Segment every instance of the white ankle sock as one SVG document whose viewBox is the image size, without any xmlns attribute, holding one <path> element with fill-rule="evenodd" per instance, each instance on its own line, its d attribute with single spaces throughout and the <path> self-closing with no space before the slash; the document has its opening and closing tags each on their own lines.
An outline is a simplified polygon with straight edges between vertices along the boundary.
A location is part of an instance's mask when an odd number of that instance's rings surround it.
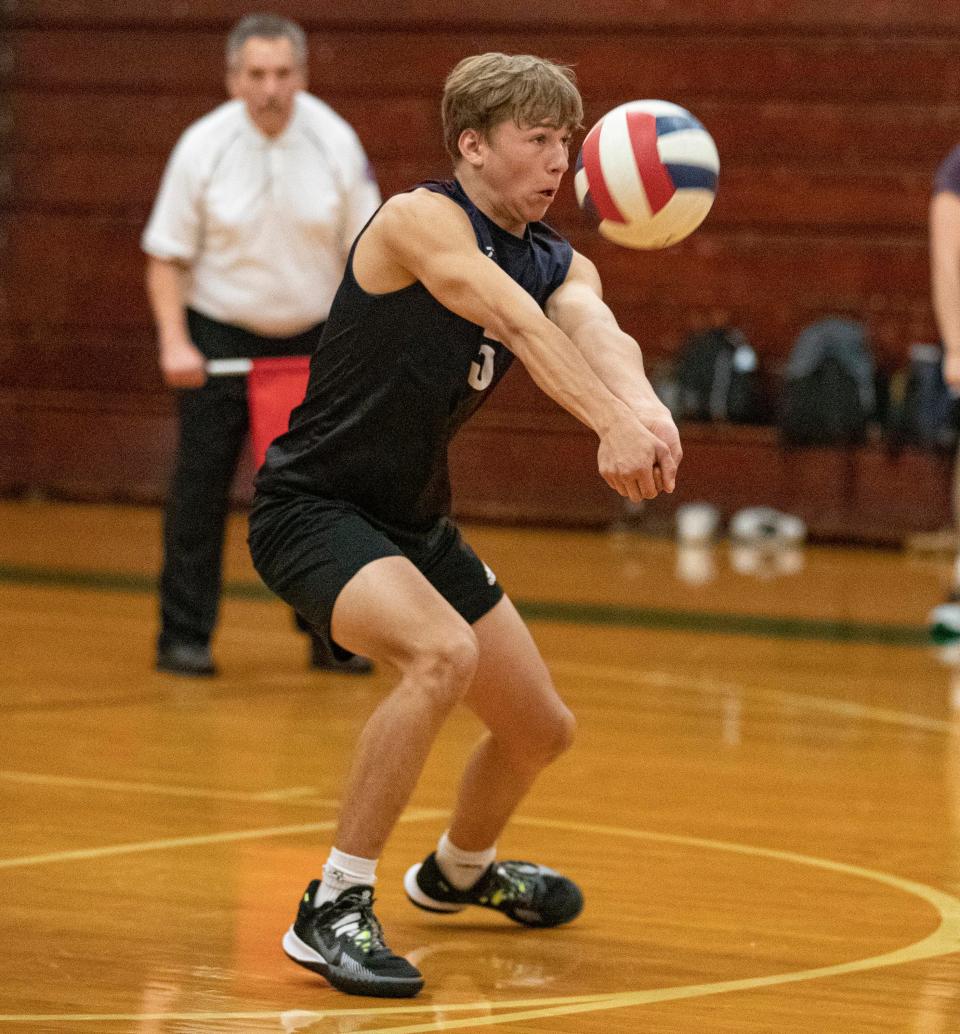
<svg viewBox="0 0 960 1034">
<path fill-rule="evenodd" d="M 376 881 L 377 859 L 369 859 L 350 855 L 333 848 L 323 868 L 323 877 L 314 899 L 314 905 L 319 905 L 335 898 L 343 891 L 353 886 L 362 885 L 373 885 Z"/>
<path fill-rule="evenodd" d="M 456 889 L 465 890 L 472 887 L 496 857 L 496 844 L 482 851 L 470 852 L 458 848 L 449 838 L 446 831 L 440 838 L 436 852 L 437 863 L 444 875 Z"/>
</svg>

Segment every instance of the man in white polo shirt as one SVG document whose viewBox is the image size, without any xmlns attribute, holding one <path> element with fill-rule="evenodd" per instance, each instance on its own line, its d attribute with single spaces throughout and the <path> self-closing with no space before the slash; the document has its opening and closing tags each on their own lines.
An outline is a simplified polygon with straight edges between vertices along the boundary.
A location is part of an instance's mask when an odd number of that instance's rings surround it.
<svg viewBox="0 0 960 1034">
<path fill-rule="evenodd" d="M 186 129 L 171 155 L 141 244 L 147 256 L 147 291 L 157 327 L 161 373 L 166 384 L 177 390 L 180 440 L 165 516 L 157 668 L 183 675 L 215 674 L 210 642 L 219 607 L 222 550 L 229 489 L 248 427 L 245 377 L 206 377 L 205 362 L 211 359 L 312 353 L 338 287 L 351 243 L 381 200 L 363 148 L 351 127 L 325 104 L 306 92 L 307 51 L 305 34 L 297 24 L 273 15 L 251 15 L 238 22 L 227 38 L 227 86 L 231 99 Z M 315 667 L 344 671 L 369 671 L 367 661 L 338 662 L 315 637 L 312 658 Z"/>
</svg>

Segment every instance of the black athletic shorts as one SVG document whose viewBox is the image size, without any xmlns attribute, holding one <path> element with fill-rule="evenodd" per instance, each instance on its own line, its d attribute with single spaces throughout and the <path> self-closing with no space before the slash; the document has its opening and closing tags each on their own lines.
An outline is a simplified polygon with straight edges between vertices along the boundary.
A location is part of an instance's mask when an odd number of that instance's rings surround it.
<svg viewBox="0 0 960 1034">
<path fill-rule="evenodd" d="M 497 604 L 504 594 L 493 573 L 466 543 L 454 523 L 445 517 L 423 532 L 384 525 L 346 502 L 306 496 L 258 495 L 249 520 L 248 541 L 254 566 L 268 587 L 296 610 L 318 635 L 327 640 L 337 658 L 346 659 L 353 655 L 333 641 L 330 626 L 334 604 L 343 587 L 365 565 L 382 557 L 406 556 L 466 621 L 471 625 Z"/>
</svg>

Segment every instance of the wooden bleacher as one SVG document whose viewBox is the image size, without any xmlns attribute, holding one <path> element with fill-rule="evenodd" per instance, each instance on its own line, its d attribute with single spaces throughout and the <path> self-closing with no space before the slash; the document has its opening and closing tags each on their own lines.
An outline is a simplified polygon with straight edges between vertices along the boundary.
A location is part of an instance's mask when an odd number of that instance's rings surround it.
<svg viewBox="0 0 960 1034">
<path fill-rule="evenodd" d="M 671 356 L 688 330 L 724 320 L 743 328 L 771 372 L 782 363 L 799 329 L 823 315 L 842 312 L 867 322 L 879 364 L 891 371 L 904 363 L 911 342 L 935 339 L 928 297 L 926 214 L 932 171 L 960 136 L 956 54 L 960 48 L 960 13 L 938 0 L 902 5 L 789 0 L 777 5 L 696 0 L 672 5 L 615 0 L 591 5 L 420 0 L 400 5 L 377 0 L 346 8 L 289 0 L 282 11 L 304 23 L 311 40 L 311 88 L 356 126 L 386 195 L 449 170 L 440 139 L 438 100 L 444 76 L 457 59 L 481 50 L 531 51 L 575 64 L 587 103 L 587 124 L 618 103 L 638 97 L 666 97 L 695 111 L 717 140 L 722 162 L 718 199 L 708 221 L 690 240 L 661 253 L 634 253 L 601 241 L 580 218 L 569 182 L 550 220 L 600 267 L 610 303 L 643 346 L 649 365 Z M 170 149 L 183 127 L 222 100 L 224 33 L 247 5 L 196 0 L 165 8 L 142 1 L 25 0 L 8 8 L 0 62 L 0 255 L 0 492 L 153 502 L 163 496 L 175 432 L 171 402 L 157 375 L 138 241 Z M 761 502 L 800 512 L 820 536 L 880 542 L 948 521 L 948 460 L 923 453 L 891 459 L 873 446 L 854 453 L 784 454 L 769 429 L 689 426 L 681 492 L 649 509 L 652 521 L 665 522 L 676 502 L 709 498 L 725 508 Z M 518 370 L 453 448 L 459 515 L 468 518 L 598 525 L 617 519 L 623 508 L 595 474 L 593 437 L 536 392 Z M 249 494 L 249 470 L 237 481 L 238 502 Z"/>
</svg>

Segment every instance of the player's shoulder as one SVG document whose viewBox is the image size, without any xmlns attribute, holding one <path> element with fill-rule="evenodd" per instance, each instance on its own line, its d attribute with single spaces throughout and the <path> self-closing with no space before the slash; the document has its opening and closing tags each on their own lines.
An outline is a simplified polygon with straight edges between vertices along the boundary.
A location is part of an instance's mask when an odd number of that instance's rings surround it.
<svg viewBox="0 0 960 1034">
<path fill-rule="evenodd" d="M 570 247 L 570 253 L 569 276 L 593 278 L 599 276 L 597 268 L 594 262 L 577 250 Z"/>
<path fill-rule="evenodd" d="M 374 237 L 398 252 L 408 252 L 411 248 L 427 252 L 461 250 L 474 246 L 474 235 L 469 220 L 463 210 L 448 198 L 423 188 L 392 195 L 380 208 L 371 225 Z"/>
<path fill-rule="evenodd" d="M 461 223 L 468 220 L 465 211 L 451 198 L 422 185 L 394 195 L 384 203 L 381 211 L 388 217 L 402 223 L 412 223 L 436 221 Z"/>
<path fill-rule="evenodd" d="M 559 262 L 555 272 L 557 279 L 556 288 L 564 288 L 564 297 L 582 297 L 584 292 L 590 295 L 602 295 L 602 286 L 599 272 L 595 264 L 580 252 L 570 248 L 569 253 L 569 260 L 565 267 Z"/>
</svg>

